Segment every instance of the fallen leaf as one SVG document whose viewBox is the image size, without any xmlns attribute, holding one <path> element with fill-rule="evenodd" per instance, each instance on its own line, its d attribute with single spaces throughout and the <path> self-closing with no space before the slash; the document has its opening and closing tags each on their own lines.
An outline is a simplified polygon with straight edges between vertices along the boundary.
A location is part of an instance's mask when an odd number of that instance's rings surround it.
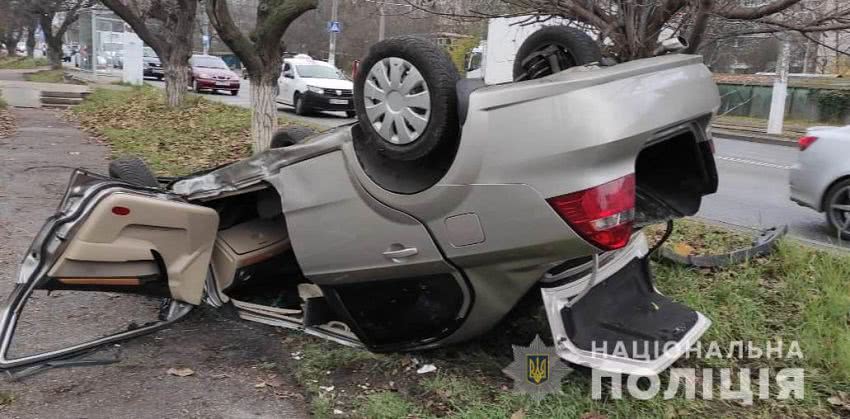
<svg viewBox="0 0 850 419">
<path fill-rule="evenodd" d="M 254 388 L 265 388 L 267 384 L 267 383 L 263 381 L 263 382 L 258 383 L 254 385 Z"/>
<path fill-rule="evenodd" d="M 695 249 L 691 246 L 686 243 L 676 243 L 673 247 L 673 251 L 677 254 L 678 254 L 682 256 L 688 256 L 694 253 Z"/>
<path fill-rule="evenodd" d="M 180 377 L 185 377 L 189 376 L 194 375 L 195 372 L 192 369 L 188 368 L 170 368 L 167 370 L 167 374 Z"/>
<path fill-rule="evenodd" d="M 510 417 L 510 419 L 524 419 L 526 416 L 526 414 L 524 410 L 520 409 L 512 414 Z"/>
</svg>

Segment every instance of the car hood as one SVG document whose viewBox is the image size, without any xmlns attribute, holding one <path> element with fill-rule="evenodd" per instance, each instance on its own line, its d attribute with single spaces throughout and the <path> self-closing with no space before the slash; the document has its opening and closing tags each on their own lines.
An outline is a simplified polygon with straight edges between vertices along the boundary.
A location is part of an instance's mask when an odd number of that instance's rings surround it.
<svg viewBox="0 0 850 419">
<path fill-rule="evenodd" d="M 353 83 L 348 80 L 329 79 L 315 78 L 303 78 L 302 80 L 308 85 L 321 88 L 334 89 L 340 89 L 353 90 Z"/>
<path fill-rule="evenodd" d="M 199 67 L 193 67 L 193 73 L 204 73 L 209 75 L 213 77 L 219 76 L 238 77 L 233 71 L 226 69 L 222 69 Z"/>
</svg>

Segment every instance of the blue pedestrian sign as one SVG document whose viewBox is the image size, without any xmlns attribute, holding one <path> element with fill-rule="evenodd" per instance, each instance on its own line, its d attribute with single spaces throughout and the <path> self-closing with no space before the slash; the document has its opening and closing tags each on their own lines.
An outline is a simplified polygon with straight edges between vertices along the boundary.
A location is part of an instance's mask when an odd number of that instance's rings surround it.
<svg viewBox="0 0 850 419">
<path fill-rule="evenodd" d="M 329 21 L 327 27 L 328 32 L 337 33 L 341 32 L 342 26 L 341 22 L 337 21 Z"/>
</svg>

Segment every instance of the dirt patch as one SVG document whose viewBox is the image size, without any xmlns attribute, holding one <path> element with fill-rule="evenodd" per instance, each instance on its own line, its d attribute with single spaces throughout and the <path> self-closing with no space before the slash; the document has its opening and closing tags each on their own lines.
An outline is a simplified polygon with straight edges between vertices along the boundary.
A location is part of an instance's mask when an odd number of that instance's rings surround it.
<svg viewBox="0 0 850 419">
<path fill-rule="evenodd" d="M 6 107 L 4 103 L 0 102 L 0 139 L 9 137 L 14 134 L 16 125 L 15 119 L 11 113 Z"/>
</svg>

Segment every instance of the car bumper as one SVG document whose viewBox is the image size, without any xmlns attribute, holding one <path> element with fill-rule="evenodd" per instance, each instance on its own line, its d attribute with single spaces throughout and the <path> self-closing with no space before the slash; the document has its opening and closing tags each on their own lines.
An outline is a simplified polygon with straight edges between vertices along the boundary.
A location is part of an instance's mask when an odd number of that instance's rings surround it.
<svg viewBox="0 0 850 419">
<path fill-rule="evenodd" d="M 354 111 L 354 102 L 353 97 L 347 96 L 330 96 L 309 91 L 304 94 L 305 106 L 306 104 L 308 108 L 316 110 L 333 111 Z"/>
<path fill-rule="evenodd" d="M 198 87 L 202 89 L 223 90 L 238 91 L 240 88 L 240 81 L 226 81 L 214 80 L 196 79 Z"/>
<path fill-rule="evenodd" d="M 162 68 L 154 68 L 148 67 L 143 69 L 143 74 L 144 76 L 155 77 L 160 77 L 164 76 L 164 72 Z"/>
<path fill-rule="evenodd" d="M 792 167 L 789 172 L 790 200 L 802 206 L 821 211 L 820 198 L 820 192 L 819 178 L 816 173 L 812 173 L 799 163 L 795 163 Z"/>
</svg>

